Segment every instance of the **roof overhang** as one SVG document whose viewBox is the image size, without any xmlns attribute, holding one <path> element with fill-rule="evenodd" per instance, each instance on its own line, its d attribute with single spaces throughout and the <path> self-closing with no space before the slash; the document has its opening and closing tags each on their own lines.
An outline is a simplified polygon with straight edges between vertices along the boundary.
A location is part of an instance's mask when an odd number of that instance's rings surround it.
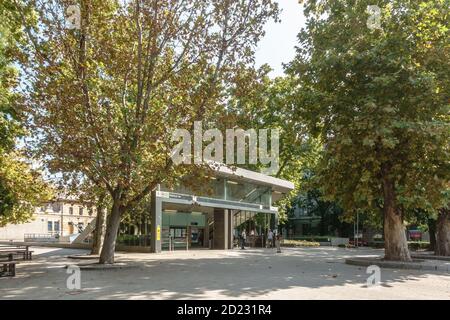
<svg viewBox="0 0 450 320">
<path fill-rule="evenodd" d="M 230 167 L 224 164 L 218 163 L 211 163 L 210 165 L 213 170 L 217 176 L 220 176 L 233 179 L 233 180 L 242 181 L 253 183 L 257 185 L 263 185 L 272 187 L 272 191 L 283 193 L 288 193 L 294 189 L 294 184 L 290 181 L 281 179 L 267 175 L 257 172 L 236 167 Z"/>
</svg>

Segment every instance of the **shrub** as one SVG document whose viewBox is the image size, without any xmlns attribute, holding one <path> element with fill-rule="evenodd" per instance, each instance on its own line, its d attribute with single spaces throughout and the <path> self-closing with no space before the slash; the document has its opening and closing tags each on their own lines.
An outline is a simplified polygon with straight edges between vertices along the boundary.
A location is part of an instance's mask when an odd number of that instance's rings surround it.
<svg viewBox="0 0 450 320">
<path fill-rule="evenodd" d="M 429 242 L 419 241 L 409 241 L 408 244 L 408 248 L 411 250 L 416 251 L 421 249 L 425 250 L 429 250 L 430 246 L 430 244 Z M 384 241 L 374 241 L 370 243 L 370 246 L 376 248 L 384 248 Z"/>
<path fill-rule="evenodd" d="M 430 243 L 429 242 L 417 241 L 412 241 L 408 242 L 408 248 L 411 250 L 416 251 L 421 249 L 428 250 L 429 250 L 430 247 Z"/>
<path fill-rule="evenodd" d="M 311 241 L 309 242 L 329 242 L 331 241 L 331 237 L 323 236 L 294 236 L 289 238 L 291 239 L 289 240 Z"/>
<path fill-rule="evenodd" d="M 372 241 L 374 242 L 370 242 L 369 245 L 370 247 L 377 248 L 384 248 L 384 241 Z"/>
<path fill-rule="evenodd" d="M 317 247 L 321 245 L 319 244 L 321 243 L 317 242 L 302 240 L 283 240 L 283 243 L 282 241 L 281 246 L 286 247 Z"/>
</svg>

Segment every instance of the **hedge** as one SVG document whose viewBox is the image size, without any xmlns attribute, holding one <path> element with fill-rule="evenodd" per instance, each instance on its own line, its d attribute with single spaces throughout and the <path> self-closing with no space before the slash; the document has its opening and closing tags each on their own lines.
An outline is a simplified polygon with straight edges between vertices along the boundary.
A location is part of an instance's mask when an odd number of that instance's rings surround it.
<svg viewBox="0 0 450 320">
<path fill-rule="evenodd" d="M 284 241 L 283 239 L 281 246 L 286 247 L 316 247 L 320 246 L 320 244 L 319 242 L 315 242 L 303 240 L 289 240 L 285 239 Z"/>
<path fill-rule="evenodd" d="M 430 244 L 429 242 L 419 241 L 408 241 L 408 248 L 411 250 L 415 251 L 421 249 L 423 249 L 427 250 L 430 248 Z M 371 247 L 378 248 L 384 248 L 384 241 L 374 241 L 369 244 Z"/>
<path fill-rule="evenodd" d="M 331 238 L 333 237 L 319 236 L 292 236 L 294 237 L 289 237 L 289 240 L 298 240 L 302 241 L 319 242 L 331 242 Z"/>
</svg>

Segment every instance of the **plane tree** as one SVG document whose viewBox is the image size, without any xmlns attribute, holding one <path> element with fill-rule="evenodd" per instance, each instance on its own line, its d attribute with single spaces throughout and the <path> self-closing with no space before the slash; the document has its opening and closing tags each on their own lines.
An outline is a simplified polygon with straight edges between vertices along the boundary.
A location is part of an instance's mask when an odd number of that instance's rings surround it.
<svg viewBox="0 0 450 320">
<path fill-rule="evenodd" d="M 125 213 L 133 209 L 161 182 L 171 183 L 193 167 L 174 166 L 170 156 L 173 144 L 171 137 L 175 128 L 191 130 L 194 120 L 213 121 L 222 112 L 226 88 L 239 72 L 252 64 L 255 45 L 264 33 L 263 26 L 270 19 L 278 19 L 278 6 L 271 0 L 175 0 L 171 1 L 153 0 L 81 0 L 78 7 L 69 7 L 73 1 L 59 0 L 40 1 L 30 0 L 12 0 L 29 41 L 22 47 L 24 80 L 28 90 L 25 107 L 35 139 L 30 145 L 52 173 L 67 172 L 81 174 L 106 193 L 111 201 L 103 246 L 99 262 L 103 264 L 114 263 L 115 244 L 120 222 Z M 31 7 L 36 28 L 22 13 Z"/>
<path fill-rule="evenodd" d="M 449 0 L 419 1 L 338 1 L 315 0 L 305 2 L 306 27 L 298 34 L 297 56 L 289 65 L 288 74 L 298 80 L 291 88 L 298 93 L 299 101 L 294 116 L 300 121 L 308 123 L 309 133 L 320 138 L 324 146 L 316 176 L 323 195 L 330 200 L 336 200 L 349 216 L 361 211 L 367 214 L 381 213 L 384 223 L 385 258 L 391 260 L 411 261 L 405 234 L 404 221 L 408 211 L 421 208 L 430 214 L 449 204 L 443 194 L 448 185 L 449 171 L 449 79 L 450 71 L 448 11 Z M 380 12 L 370 10 L 376 3 Z M 450 234 L 443 232 L 447 238 Z"/>
</svg>

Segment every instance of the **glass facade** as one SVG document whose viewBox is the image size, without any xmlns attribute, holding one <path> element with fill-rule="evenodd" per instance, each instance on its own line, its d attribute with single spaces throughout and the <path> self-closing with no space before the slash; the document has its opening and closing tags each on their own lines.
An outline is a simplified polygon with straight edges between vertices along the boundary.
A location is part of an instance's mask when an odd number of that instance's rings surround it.
<svg viewBox="0 0 450 320">
<path fill-rule="evenodd" d="M 226 188 L 226 195 L 225 199 L 228 200 L 242 202 L 260 204 L 266 207 L 270 207 L 271 203 L 271 187 L 259 186 L 254 184 L 243 182 L 236 182 L 231 180 L 227 180 L 225 188 Z"/>
<path fill-rule="evenodd" d="M 194 247 L 204 247 L 204 241 L 206 234 L 205 229 L 207 221 L 207 215 L 201 212 L 173 212 L 165 209 L 162 213 L 162 232 L 161 237 L 162 245 L 162 249 L 165 250 L 186 249 Z"/>
<path fill-rule="evenodd" d="M 249 179 L 240 176 L 232 177 L 215 176 L 201 179 L 194 178 L 185 178 L 176 186 L 160 185 L 158 190 L 152 196 L 156 204 L 146 206 L 151 219 L 148 231 L 134 228 L 126 231 L 127 236 L 148 236 L 155 252 L 163 250 L 187 250 L 191 248 L 229 249 L 234 246 L 238 246 L 241 233 L 245 230 L 247 237 L 247 245 L 254 247 L 263 247 L 267 245 L 267 235 L 270 230 L 275 230 L 276 212 L 272 207 L 272 186 L 251 183 Z"/>
<path fill-rule="evenodd" d="M 167 186 L 161 185 L 161 191 L 171 192 L 175 193 L 201 196 L 205 197 L 209 197 L 217 199 L 225 199 L 225 179 L 221 178 L 214 178 L 212 177 L 202 183 L 197 183 L 191 186 L 189 183 L 185 183 L 169 188 Z"/>
<path fill-rule="evenodd" d="M 275 220 L 273 214 L 252 212 L 247 211 L 233 210 L 233 223 L 234 227 L 233 234 L 235 245 L 238 241 L 244 230 L 246 234 L 246 245 L 253 247 L 267 247 L 267 236 L 270 230 L 274 231 L 275 227 Z"/>
<path fill-rule="evenodd" d="M 185 227 L 190 226 L 205 227 L 206 221 L 205 215 L 201 213 L 177 212 L 171 212 L 163 211 L 162 216 L 162 223 L 163 227 L 176 226 L 180 226 Z"/>
<path fill-rule="evenodd" d="M 161 186 L 161 191 L 172 192 L 181 194 L 194 195 L 203 197 L 207 197 L 215 199 L 218 199 L 264 205 L 262 206 L 266 208 L 270 208 L 272 200 L 272 192 L 271 187 L 258 185 L 245 182 L 222 178 L 210 178 L 210 181 L 201 185 L 189 187 L 185 185 L 168 188 L 164 186 Z"/>
</svg>

